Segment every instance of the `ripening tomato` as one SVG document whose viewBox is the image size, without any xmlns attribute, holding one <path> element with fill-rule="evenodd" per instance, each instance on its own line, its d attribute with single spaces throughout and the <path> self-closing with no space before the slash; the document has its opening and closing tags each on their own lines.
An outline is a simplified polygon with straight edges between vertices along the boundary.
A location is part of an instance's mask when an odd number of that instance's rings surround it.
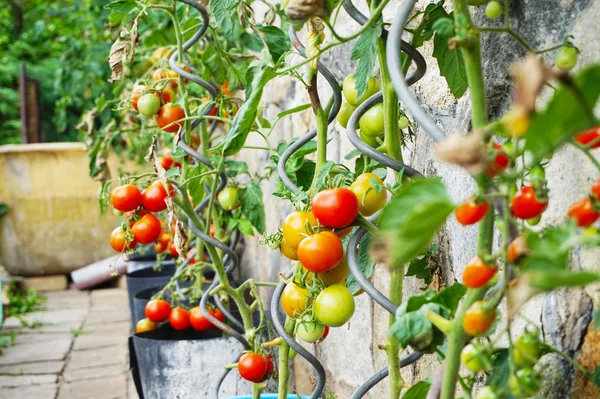
<svg viewBox="0 0 600 399">
<path fill-rule="evenodd" d="M 319 223 L 328 227 L 341 228 L 348 226 L 355 220 L 358 215 L 359 209 L 359 202 L 354 192 L 347 188 L 332 188 L 320 192 L 312 199 L 312 212 Z"/>
<path fill-rule="evenodd" d="M 188 329 L 190 326 L 190 312 L 187 310 L 179 307 L 175 307 L 171 312 L 169 316 L 169 323 L 175 330 L 182 331 Z"/>
<path fill-rule="evenodd" d="M 163 168 L 163 169 L 168 170 L 173 166 L 174 162 L 171 155 L 171 151 L 167 148 L 166 147 L 163 151 L 163 155 L 159 159 L 160 163 Z"/>
<path fill-rule="evenodd" d="M 179 257 L 179 253 L 173 240 L 169 246 L 169 252 L 171 256 L 175 257 Z"/>
<path fill-rule="evenodd" d="M 153 330 L 157 328 L 157 324 L 147 318 L 146 318 L 139 320 L 136 324 L 136 333 L 141 333 Z"/>
<path fill-rule="evenodd" d="M 488 283 L 496 273 L 498 269 L 495 265 L 489 265 L 483 262 L 479 256 L 475 256 L 467 265 L 463 273 L 463 283 L 466 287 L 474 289 L 482 287 Z"/>
<path fill-rule="evenodd" d="M 359 204 L 359 211 L 362 216 L 370 216 L 381 209 L 385 204 L 387 200 L 387 192 L 384 187 L 383 181 L 376 175 L 372 173 L 363 173 L 357 177 L 355 181 L 351 184 L 350 189 L 355 195 L 357 197 Z M 375 189 L 375 185 L 379 186 L 379 192 Z"/>
<path fill-rule="evenodd" d="M 507 257 L 510 262 L 515 263 L 518 259 L 527 254 L 527 247 L 526 242 L 523 236 L 517 236 L 509 245 L 507 251 Z"/>
<path fill-rule="evenodd" d="M 169 53 L 169 48 L 165 47 L 158 47 L 152 52 L 151 56 L 151 60 L 154 64 L 155 63 L 162 59 L 167 57 Z"/>
<path fill-rule="evenodd" d="M 490 205 L 486 202 L 477 203 L 472 197 L 455 209 L 455 216 L 458 222 L 463 225 L 471 225 L 476 223 L 480 221 L 487 213 Z"/>
<path fill-rule="evenodd" d="M 600 201 L 600 178 L 593 183 L 591 190 L 591 193 L 595 198 L 598 201 Z"/>
<path fill-rule="evenodd" d="M 507 154 L 503 151 L 503 147 L 498 143 L 493 143 L 493 161 L 487 166 L 486 172 L 491 178 L 499 174 L 511 165 L 511 161 Z"/>
<path fill-rule="evenodd" d="M 164 245 L 160 242 L 156 242 L 154 246 L 154 249 L 157 254 L 163 253 L 168 247 L 168 245 Z"/>
<path fill-rule="evenodd" d="M 315 316 L 320 323 L 332 327 L 338 327 L 348 322 L 354 313 L 355 307 L 354 297 L 344 285 L 336 284 L 326 288 L 320 292 L 315 300 L 313 309 Z"/>
<path fill-rule="evenodd" d="M 140 111 L 138 109 L 138 101 L 145 91 L 151 89 L 147 86 L 143 85 L 138 85 L 136 86 L 135 86 L 131 94 L 130 104 L 136 111 Z M 160 101 L 160 94 L 159 94 L 155 92 L 153 93 Z"/>
<path fill-rule="evenodd" d="M 168 85 L 162 90 L 162 99 L 163 99 L 165 103 L 175 102 L 177 99 L 177 91 L 172 87 Z"/>
<path fill-rule="evenodd" d="M 134 223 L 134 224 L 131 228 L 134 238 L 138 243 L 145 244 L 149 244 L 155 242 L 159 237 L 161 233 L 161 225 L 160 220 L 150 213 L 145 215 L 140 219 Z"/>
<path fill-rule="evenodd" d="M 182 126 L 182 124 L 177 122 L 184 118 L 185 118 L 185 112 L 181 106 L 175 105 L 171 103 L 165 103 L 160 109 L 157 114 L 155 118 L 158 127 L 167 132 L 173 133 L 178 131 Z"/>
<path fill-rule="evenodd" d="M 358 95 L 356 87 L 356 80 L 354 75 L 348 75 L 344 80 L 342 84 L 342 88 L 344 96 L 346 100 L 350 105 L 357 106 L 364 101 L 375 94 L 380 90 L 380 82 L 376 78 L 372 77 L 369 78 L 366 89 L 363 95 L 358 100 L 357 97 Z"/>
<path fill-rule="evenodd" d="M 141 194 L 139 190 L 135 185 L 131 184 L 117 186 L 111 193 L 110 198 L 111 203 L 115 209 L 124 212 L 132 211 L 136 209 L 140 204 L 141 200 Z"/>
<path fill-rule="evenodd" d="M 318 273 L 318 277 L 322 280 L 326 288 L 334 284 L 344 284 L 344 283 L 349 272 L 349 268 L 345 254 L 342 259 L 338 265 L 332 269 L 325 272 Z M 307 280 L 312 278 L 313 273 L 309 273 L 307 276 Z"/>
<path fill-rule="evenodd" d="M 286 285 L 282 293 L 281 300 L 281 304 L 284 311 L 288 317 L 293 318 L 305 311 L 307 305 L 311 302 L 309 296 L 310 291 L 306 288 L 301 288 L 292 282 L 286 283 Z"/>
<path fill-rule="evenodd" d="M 141 202 L 143 207 L 147 210 L 153 212 L 160 212 L 167 209 L 167 205 L 165 201 L 169 195 L 160 180 L 156 180 L 149 186 L 141 192 L 142 197 Z"/>
<path fill-rule="evenodd" d="M 595 149 L 596 148 L 600 148 L 600 126 L 595 127 L 580 133 L 576 134 L 575 137 L 576 142 L 581 145 L 586 146 L 591 145 L 590 149 L 591 148 Z"/>
<path fill-rule="evenodd" d="M 145 307 L 145 314 L 148 319 L 154 322 L 162 322 L 168 319 L 171 312 L 171 308 L 168 302 L 164 300 L 160 299 L 153 299 L 148 302 Z"/>
<path fill-rule="evenodd" d="M 127 251 L 136 247 L 137 243 L 134 238 L 131 242 L 127 243 L 127 238 L 125 232 L 121 226 L 115 228 L 112 232 L 110 236 L 110 244 L 112 248 L 116 251 L 120 253 Z"/>
<path fill-rule="evenodd" d="M 486 309 L 484 302 L 480 300 L 473 303 L 466 311 L 463 321 L 463 328 L 466 333 L 472 336 L 479 336 L 485 334 L 492 326 L 496 318 L 496 309 Z"/>
<path fill-rule="evenodd" d="M 313 227 L 317 226 L 317 222 L 312 212 L 295 211 L 289 214 L 282 223 L 283 236 L 292 249 L 297 249 L 300 243 L 305 237 L 307 233 L 306 225 Z"/>
<path fill-rule="evenodd" d="M 599 213 L 595 211 L 592 202 L 590 198 L 586 198 L 579 201 L 572 205 L 568 212 L 568 217 L 575 220 L 579 227 L 586 227 L 592 225 L 600 217 Z"/>
<path fill-rule="evenodd" d="M 322 337 L 325 330 L 325 326 L 317 321 L 311 316 L 305 313 L 297 322 L 296 327 L 296 333 L 297 337 L 304 341 L 309 343 L 313 343 L 319 341 Z"/>
<path fill-rule="evenodd" d="M 197 306 L 191 309 L 190 316 L 190 320 L 191 326 L 195 329 L 199 331 L 203 331 L 210 330 L 216 327 L 203 315 L 199 306 Z M 207 307 L 208 313 L 217 319 L 222 322 L 225 320 L 223 312 L 220 309 L 216 308 Z"/>
<path fill-rule="evenodd" d="M 324 231 L 309 236 L 300 242 L 297 251 L 298 259 L 303 266 L 308 270 L 315 273 L 323 273 L 336 267 L 340 262 L 344 254 L 342 244 L 339 236 L 329 231 Z"/>
<path fill-rule="evenodd" d="M 511 211 L 514 216 L 521 219 L 532 219 L 542 214 L 548 205 L 547 199 L 541 200 L 537 198 L 534 187 L 530 186 L 523 186 L 515 195 L 511 204 Z"/>
<path fill-rule="evenodd" d="M 292 248 L 287 242 L 285 239 L 282 239 L 279 248 L 282 255 L 291 260 L 298 260 L 297 249 Z"/>
<path fill-rule="evenodd" d="M 249 381 L 257 383 L 261 381 L 267 372 L 268 366 L 265 357 L 259 354 L 251 352 L 247 352 L 242 355 L 238 361 L 237 367 L 241 377 Z"/>
<path fill-rule="evenodd" d="M 158 68 L 152 73 L 151 78 L 153 82 L 156 82 L 160 80 L 169 78 L 170 79 L 174 79 L 178 78 L 179 75 L 173 70 L 169 68 Z"/>
</svg>

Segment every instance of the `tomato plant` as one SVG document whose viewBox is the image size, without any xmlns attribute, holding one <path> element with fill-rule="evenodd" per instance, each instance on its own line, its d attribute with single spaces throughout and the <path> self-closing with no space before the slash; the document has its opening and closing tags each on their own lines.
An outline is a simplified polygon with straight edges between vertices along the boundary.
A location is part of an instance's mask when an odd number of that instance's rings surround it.
<svg viewBox="0 0 600 399">
<path fill-rule="evenodd" d="M 355 181 L 351 184 L 350 189 L 355 195 L 357 197 L 359 204 L 359 213 L 364 216 L 370 216 L 381 209 L 385 204 L 387 200 L 387 192 L 384 188 L 383 181 L 376 175 L 372 173 L 363 173 L 357 177 Z"/>
</svg>

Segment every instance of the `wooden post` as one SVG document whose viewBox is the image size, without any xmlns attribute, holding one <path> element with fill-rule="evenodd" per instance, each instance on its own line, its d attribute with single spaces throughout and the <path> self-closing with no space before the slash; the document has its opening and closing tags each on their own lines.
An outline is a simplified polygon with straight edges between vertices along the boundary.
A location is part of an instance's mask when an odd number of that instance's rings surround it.
<svg viewBox="0 0 600 399">
<path fill-rule="evenodd" d="M 40 93 L 39 86 L 39 81 L 27 78 L 26 68 L 24 64 L 21 64 L 20 69 L 19 85 L 21 120 L 22 130 L 21 135 L 22 143 L 37 143 L 41 142 L 39 102 Z"/>
</svg>

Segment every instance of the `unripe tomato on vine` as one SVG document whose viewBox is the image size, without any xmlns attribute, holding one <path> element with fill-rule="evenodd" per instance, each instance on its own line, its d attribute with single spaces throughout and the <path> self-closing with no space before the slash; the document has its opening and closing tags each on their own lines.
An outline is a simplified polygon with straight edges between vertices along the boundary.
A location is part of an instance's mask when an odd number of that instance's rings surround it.
<svg viewBox="0 0 600 399">
<path fill-rule="evenodd" d="M 576 66 L 578 58 L 578 49 L 571 44 L 566 44 L 560 49 L 556 56 L 555 60 L 555 64 L 557 68 L 565 72 L 569 72 L 571 70 Z"/>
<path fill-rule="evenodd" d="M 138 105 L 138 101 L 145 91 L 147 91 L 151 88 L 145 85 L 138 85 L 136 86 L 135 86 L 131 94 L 130 101 L 131 106 L 137 111 L 139 112 Z M 154 92 L 154 94 L 159 100 L 160 102 L 160 94 Z"/>
<path fill-rule="evenodd" d="M 528 398 L 533 396 L 540 390 L 540 376 L 535 371 L 530 368 L 519 369 L 515 374 L 511 375 L 508 382 L 511 394 L 520 398 Z"/>
<path fill-rule="evenodd" d="M 486 333 L 492 326 L 496 318 L 496 309 L 487 309 L 485 303 L 480 300 L 473 303 L 467 310 L 463 319 L 463 328 L 466 333 L 472 336 L 480 336 Z"/>
<path fill-rule="evenodd" d="M 309 271 L 316 273 L 321 273 L 326 272 L 336 267 L 340 262 L 344 255 L 343 247 L 339 236 L 329 231 L 324 231 L 311 235 L 301 241 L 297 249 L 297 254 L 299 262 Z"/>
<path fill-rule="evenodd" d="M 344 284 L 347 276 L 350 270 L 347 261 L 345 254 L 342 259 L 338 265 L 332 269 L 325 272 L 318 273 L 318 277 L 319 277 L 326 287 L 330 286 L 334 284 Z M 307 280 L 311 279 L 314 273 L 308 273 Z"/>
<path fill-rule="evenodd" d="M 359 202 L 354 192 L 347 188 L 333 188 L 321 191 L 312 199 L 312 213 L 319 223 L 328 227 L 337 228 L 342 228 L 351 224 L 357 218 L 359 211 Z"/>
<path fill-rule="evenodd" d="M 539 335 L 536 331 L 526 331 L 515 341 L 512 349 L 512 353 L 515 364 L 520 367 L 533 367 L 539 359 L 541 355 L 541 343 Z"/>
<path fill-rule="evenodd" d="M 307 288 L 303 288 L 290 281 L 286 285 L 282 293 L 281 300 L 281 304 L 284 311 L 288 317 L 293 318 L 298 316 L 306 310 L 306 306 L 312 302 L 309 296 L 310 292 Z"/>
<path fill-rule="evenodd" d="M 477 202 L 472 196 L 471 198 L 459 206 L 455 210 L 455 216 L 458 222 L 463 225 L 471 225 L 476 223 L 480 221 L 487 213 L 490 205 L 486 202 Z"/>
<path fill-rule="evenodd" d="M 317 321 L 309 314 L 305 314 L 297 321 L 296 328 L 296 335 L 302 340 L 309 343 L 313 343 L 319 341 L 323 337 L 325 330 L 325 326 Z"/>
<path fill-rule="evenodd" d="M 482 287 L 490 281 L 496 273 L 498 269 L 496 265 L 489 265 L 483 262 L 479 256 L 475 256 L 466 266 L 462 276 L 464 285 L 469 288 L 473 289 Z"/>
<path fill-rule="evenodd" d="M 350 105 L 357 106 L 359 105 L 367 99 L 375 94 L 379 91 L 381 86 L 379 81 L 375 77 L 370 77 L 367 83 L 367 87 L 365 92 L 360 99 L 357 99 L 356 79 L 355 79 L 354 75 L 348 75 L 344 80 L 342 84 L 342 88 L 344 96 L 346 100 Z"/>
<path fill-rule="evenodd" d="M 297 249 L 302 240 L 305 239 L 307 232 L 306 226 L 315 227 L 318 225 L 315 217 L 312 212 L 296 211 L 289 214 L 284 220 L 282 224 L 282 229 L 283 237 L 292 249 Z"/>
<path fill-rule="evenodd" d="M 297 249 L 292 248 L 285 239 L 282 239 L 282 240 L 279 246 L 280 251 L 282 255 L 291 260 L 298 260 L 298 258 Z"/>
<path fill-rule="evenodd" d="M 500 399 L 500 397 L 492 387 L 488 386 L 487 386 L 483 388 L 477 393 L 477 394 L 475 398 L 478 399 Z"/>
<path fill-rule="evenodd" d="M 487 369 L 492 366 L 492 359 L 490 351 L 488 347 L 482 344 L 473 344 L 473 343 L 465 346 L 462 351 L 460 357 L 461 361 L 465 367 L 471 371 L 476 373 Z"/>
<path fill-rule="evenodd" d="M 501 3 L 499 1 L 493 0 L 487 4 L 487 5 L 485 9 L 485 14 L 487 18 L 493 19 L 497 18 L 501 16 L 503 11 L 503 7 Z"/>
<path fill-rule="evenodd" d="M 511 205 L 511 211 L 514 216 L 521 219 L 530 219 L 535 218 L 544 212 L 548 205 L 547 199 L 538 199 L 534 187 L 530 186 L 523 186 L 516 194 L 513 199 Z"/>
<path fill-rule="evenodd" d="M 359 120 L 359 127 L 361 132 L 368 137 L 372 138 L 381 137 L 384 133 L 384 111 L 382 103 L 378 103 L 372 107 L 363 114 Z"/>
<path fill-rule="evenodd" d="M 240 204 L 239 200 L 238 189 L 234 187 L 226 187 L 217 195 L 217 199 L 220 205 L 224 210 L 229 211 L 233 209 L 238 207 Z"/>
<path fill-rule="evenodd" d="M 140 114 L 146 117 L 151 117 L 155 115 L 158 111 L 160 107 L 160 99 L 154 94 L 149 93 L 143 95 L 138 99 L 137 106 Z"/>
<path fill-rule="evenodd" d="M 387 200 L 387 192 L 384 188 L 384 183 L 378 176 L 372 173 L 363 173 L 357 177 L 355 181 L 351 184 L 350 189 L 355 195 L 357 197 L 359 204 L 359 213 L 365 216 L 370 216 L 384 207 Z M 373 181 L 381 187 L 379 193 L 375 188 Z"/>
<path fill-rule="evenodd" d="M 354 313 L 355 307 L 354 297 L 344 285 L 336 284 L 326 288 L 320 292 L 314 302 L 313 309 L 315 316 L 319 322 L 327 326 L 334 327 L 338 327 L 343 325 L 348 322 Z"/>
<path fill-rule="evenodd" d="M 349 119 L 352 114 L 356 110 L 356 106 L 354 106 L 347 102 L 343 102 L 336 118 L 338 122 L 342 127 L 346 128 Z"/>
</svg>

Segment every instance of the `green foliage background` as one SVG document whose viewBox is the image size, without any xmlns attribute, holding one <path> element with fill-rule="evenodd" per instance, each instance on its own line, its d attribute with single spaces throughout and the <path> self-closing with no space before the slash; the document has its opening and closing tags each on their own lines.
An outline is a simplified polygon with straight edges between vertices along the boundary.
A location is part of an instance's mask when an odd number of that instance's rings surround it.
<svg viewBox="0 0 600 399">
<path fill-rule="evenodd" d="M 58 141 L 76 141 L 79 133 L 75 127 L 84 109 L 93 107 L 95 98 L 104 93 L 108 94 L 112 89 L 107 81 L 110 71 L 106 60 L 111 44 L 111 35 L 106 26 L 109 10 L 105 9 L 106 0 L 70 0 L 66 1 L 16 0 L 0 0 L 0 145 L 20 142 L 20 120 L 18 82 L 20 64 L 25 64 L 29 76 L 40 81 L 40 105 L 42 140 L 47 142 Z M 16 31 L 16 5 L 23 8 L 23 23 L 21 32 Z"/>
</svg>

